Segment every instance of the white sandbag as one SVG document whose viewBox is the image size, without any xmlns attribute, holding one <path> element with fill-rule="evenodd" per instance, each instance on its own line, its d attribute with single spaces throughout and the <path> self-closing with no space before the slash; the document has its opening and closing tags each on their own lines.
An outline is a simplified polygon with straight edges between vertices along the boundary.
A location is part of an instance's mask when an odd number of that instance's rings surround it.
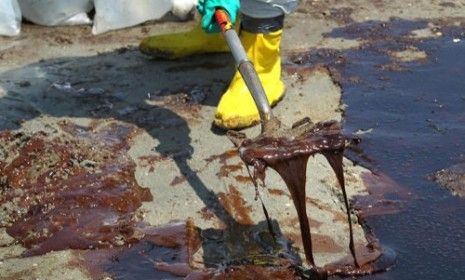
<svg viewBox="0 0 465 280">
<path fill-rule="evenodd" d="M 9 36 L 14 36 L 20 34 L 21 18 L 21 13 L 20 8 L 16 0 L 0 0 L 0 35 Z"/>
<path fill-rule="evenodd" d="M 23 17 L 34 23 L 47 26 L 68 25 L 91 24 L 91 20 L 86 14 L 93 8 L 92 0 L 24 0 L 18 0 L 20 5 Z"/>
<path fill-rule="evenodd" d="M 172 0 L 94 0 L 95 12 L 94 23 L 92 31 L 93 34 L 98 34 L 113 30 L 133 26 L 145 22 L 145 21 L 159 19 L 172 9 Z"/>
<path fill-rule="evenodd" d="M 198 0 L 172 0 L 172 6 L 173 4 L 172 10 L 171 10 L 174 15 L 181 19 L 186 19 L 190 13 L 198 3 Z"/>
</svg>

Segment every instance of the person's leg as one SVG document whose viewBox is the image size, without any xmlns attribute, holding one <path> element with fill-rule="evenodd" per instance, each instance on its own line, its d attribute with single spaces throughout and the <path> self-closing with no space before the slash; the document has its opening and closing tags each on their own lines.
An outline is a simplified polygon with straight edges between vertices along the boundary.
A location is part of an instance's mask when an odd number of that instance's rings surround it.
<svg viewBox="0 0 465 280">
<path fill-rule="evenodd" d="M 275 0 L 271 1 L 261 0 L 241 0 L 241 28 L 240 37 L 249 58 L 253 62 L 266 93 L 270 105 L 274 105 L 281 100 L 284 94 L 285 87 L 281 79 L 281 69 L 280 46 L 284 15 L 293 11 L 298 4 L 298 0 Z M 237 129 L 250 126 L 259 122 L 259 114 L 252 97 L 238 71 L 237 70 L 229 87 L 223 95 L 218 105 L 214 121 L 217 126 L 227 129 Z"/>
</svg>

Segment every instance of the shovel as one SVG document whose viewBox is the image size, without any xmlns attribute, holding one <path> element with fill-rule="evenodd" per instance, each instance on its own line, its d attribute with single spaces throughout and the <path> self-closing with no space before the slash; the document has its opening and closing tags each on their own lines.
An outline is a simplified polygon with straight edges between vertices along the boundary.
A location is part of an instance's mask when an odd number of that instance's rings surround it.
<svg viewBox="0 0 465 280">
<path fill-rule="evenodd" d="M 254 174 L 249 173 L 255 186 L 258 197 L 257 178 L 264 184 L 266 166 L 270 166 L 278 172 L 287 184 L 297 209 L 305 250 L 306 257 L 310 264 L 314 267 L 310 230 L 305 208 L 305 174 L 308 157 L 317 153 L 323 154 L 327 159 L 335 172 L 342 191 L 347 212 L 350 235 L 350 242 L 349 246 L 355 265 L 359 267 L 355 254 L 352 225 L 348 201 L 345 188 L 342 165 L 342 154 L 345 147 L 345 138 L 342 134 L 340 124 L 334 121 L 324 122 L 314 124 L 309 118 L 305 118 L 293 124 L 291 128 L 284 126 L 272 113 L 264 88 L 252 63 L 248 58 L 246 53 L 226 11 L 218 8 L 215 12 L 215 19 L 221 30 L 235 60 L 236 66 L 252 96 L 259 113 L 261 124 L 261 134 L 251 140 L 243 133 L 228 130 L 227 136 L 239 150 L 241 158 L 247 165 L 253 166 Z M 296 176 L 288 171 L 291 166 L 295 169 L 304 170 L 300 175 L 300 181 L 296 180 Z M 267 212 L 262 202 L 263 209 L 268 220 Z M 270 231 L 273 232 L 269 223 Z"/>
<path fill-rule="evenodd" d="M 215 19 L 221 30 L 235 60 L 236 66 L 252 96 L 259 113 L 261 125 L 261 136 L 274 137 L 295 137 L 313 129 L 314 125 L 309 118 L 305 118 L 293 124 L 290 129 L 284 126 L 273 114 L 263 87 L 252 62 L 248 59 L 247 55 L 235 30 L 234 29 L 227 12 L 218 8 L 215 12 Z M 244 139 L 245 134 L 230 130 L 227 135 L 238 148 Z"/>
<path fill-rule="evenodd" d="M 237 68 L 241 75 L 247 87 L 251 93 L 258 110 L 261 122 L 262 129 L 262 133 L 269 132 L 280 127 L 280 123 L 278 119 L 273 116 L 266 94 L 256 71 L 252 63 L 248 58 L 246 53 L 236 32 L 234 29 L 227 12 L 221 9 L 217 9 L 215 13 L 215 19 L 221 30 L 235 60 Z"/>
</svg>

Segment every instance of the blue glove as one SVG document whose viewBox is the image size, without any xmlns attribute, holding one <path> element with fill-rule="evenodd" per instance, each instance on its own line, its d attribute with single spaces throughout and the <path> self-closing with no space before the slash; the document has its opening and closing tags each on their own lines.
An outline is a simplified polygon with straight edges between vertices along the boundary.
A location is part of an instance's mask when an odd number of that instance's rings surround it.
<svg viewBox="0 0 465 280">
<path fill-rule="evenodd" d="M 217 8 L 221 8 L 229 14 L 232 24 L 234 24 L 236 20 L 236 16 L 240 6 L 240 0 L 199 0 L 197 7 L 198 10 L 202 16 L 201 25 L 204 30 L 209 33 L 219 32 L 220 30 L 219 26 L 216 24 L 214 16 L 215 11 Z"/>
</svg>

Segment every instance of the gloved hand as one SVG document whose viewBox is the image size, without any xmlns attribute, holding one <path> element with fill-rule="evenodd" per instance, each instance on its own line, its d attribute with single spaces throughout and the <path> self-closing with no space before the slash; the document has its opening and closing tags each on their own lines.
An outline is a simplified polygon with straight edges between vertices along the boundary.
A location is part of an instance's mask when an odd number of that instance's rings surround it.
<svg viewBox="0 0 465 280">
<path fill-rule="evenodd" d="M 240 6 L 240 0 L 199 0 L 197 7 L 198 10 L 202 16 L 201 24 L 203 29 L 207 32 L 211 33 L 220 31 L 219 26 L 216 24 L 214 16 L 215 11 L 217 8 L 221 8 L 226 11 L 227 11 L 230 17 L 231 22 L 234 24 L 236 19 L 236 16 Z"/>
</svg>

